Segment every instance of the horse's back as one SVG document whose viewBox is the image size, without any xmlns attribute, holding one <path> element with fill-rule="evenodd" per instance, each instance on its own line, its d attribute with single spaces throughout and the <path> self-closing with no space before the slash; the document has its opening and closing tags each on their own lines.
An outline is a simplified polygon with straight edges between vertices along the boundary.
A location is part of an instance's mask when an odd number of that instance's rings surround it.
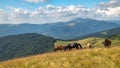
<svg viewBox="0 0 120 68">
<path fill-rule="evenodd" d="M 111 40 L 107 39 L 106 38 L 104 43 L 105 47 L 107 47 L 111 45 Z"/>
</svg>

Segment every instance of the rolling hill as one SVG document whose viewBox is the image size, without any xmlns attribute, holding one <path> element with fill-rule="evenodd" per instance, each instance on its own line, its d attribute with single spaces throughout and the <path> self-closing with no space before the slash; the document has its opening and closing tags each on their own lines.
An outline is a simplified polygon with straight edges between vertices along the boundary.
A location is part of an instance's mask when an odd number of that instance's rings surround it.
<svg viewBox="0 0 120 68">
<path fill-rule="evenodd" d="M 70 40 L 58 40 L 53 44 L 56 46 L 64 45 L 62 46 L 64 46 L 70 43 L 74 43 L 75 42 L 80 43 L 83 47 L 84 48 L 88 47 L 86 46 L 88 42 L 89 44 L 90 42 L 93 44 L 91 44 L 93 48 L 99 48 L 104 47 L 104 44 L 103 43 L 105 39 L 105 37 L 91 37 L 93 36 L 86 38 L 82 39 Z M 116 34 L 108 36 L 108 40 L 109 38 L 112 42 L 111 46 L 120 46 L 120 33 L 118 34 Z"/>
<path fill-rule="evenodd" d="M 120 27 L 116 28 L 111 29 L 98 32 L 86 35 L 74 38 L 75 40 L 78 39 L 83 39 L 87 38 L 92 37 L 104 38 L 108 37 L 112 35 L 120 34 Z"/>
<path fill-rule="evenodd" d="M 75 42 L 79 43 L 84 47 L 82 48 L 86 48 L 87 47 L 87 43 L 91 42 L 92 44 L 91 43 L 93 49 L 94 48 L 99 48 L 104 47 L 104 44 L 103 43 L 105 39 L 104 38 L 100 38 L 93 37 L 89 38 L 88 38 L 80 40 L 66 41 L 61 40 L 57 40 L 54 45 L 57 46 L 61 46 L 59 45 L 65 46 L 70 43 L 74 43 Z M 111 38 L 112 43 L 111 46 L 119 46 L 120 44 L 120 40 L 118 39 L 113 39 Z"/>
<path fill-rule="evenodd" d="M 3 37 L 0 38 L 0 61 L 2 61 L 15 58 L 23 57 L 37 54 L 45 53 L 53 51 L 54 45 L 54 41 L 55 43 L 56 39 L 42 35 L 33 33 L 28 33 L 26 34 L 14 35 Z"/>
<path fill-rule="evenodd" d="M 113 28 L 120 27 L 120 25 L 119 25 L 115 23 L 103 21 L 101 21 L 90 19 L 77 18 L 75 19 L 70 21 L 64 22 L 51 23 L 47 24 L 26 24 L 28 23 L 24 24 L 0 24 L 0 37 L 10 35 L 20 34 L 27 33 L 36 33 L 52 37 L 59 39 L 63 39 L 68 40 L 66 39 L 71 39 L 82 36 L 98 32 L 105 30 L 111 29 Z"/>
<path fill-rule="evenodd" d="M 120 34 L 117 34 L 113 35 L 108 37 L 108 38 L 116 40 L 120 40 Z"/>
<path fill-rule="evenodd" d="M 91 49 L 75 50 L 64 52 L 65 51 L 59 52 L 54 52 L 38 55 L 32 54 L 32 56 L 28 55 L 26 55 L 30 57 L 25 57 L 17 59 L 13 59 L 1 62 L 0 63 L 0 68 L 9 68 L 9 65 L 12 68 L 40 68 L 38 67 L 43 68 L 61 68 L 59 67 L 68 68 L 72 68 L 70 67 L 77 68 L 97 68 L 95 67 L 100 68 L 119 68 L 120 66 L 120 58 L 119 60 L 120 52 L 120 42 L 119 44 L 120 39 L 117 38 L 120 38 L 120 34 L 116 34 L 116 35 L 109 36 L 109 40 L 110 38 L 112 41 L 112 46 L 109 48 L 104 48 L 103 44 L 102 43 L 104 40 L 104 38 L 95 38 L 97 37 L 87 38 L 82 40 L 66 41 L 58 40 L 55 42 L 54 43 L 55 46 L 61 45 L 65 45 L 69 43 L 76 42 L 81 43 L 83 47 L 86 47 L 86 43 L 93 41 L 95 42 L 92 45 L 93 48 Z M 23 41 L 24 40 L 25 42 L 24 37 L 26 37 L 25 40 L 28 36 L 29 39 L 29 40 L 33 40 L 31 42 L 35 39 L 31 39 L 33 38 L 35 38 L 36 34 L 32 34 L 32 37 L 32 38 L 30 37 L 29 36 L 29 35 L 31 36 L 31 34 L 25 34 L 21 35 L 20 35 Z M 18 35 L 11 37 L 14 39 L 14 37 L 17 38 L 17 36 L 20 36 Z M 26 48 L 33 48 L 30 46 L 26 46 Z M 38 41 L 42 41 L 37 39 L 36 40 L 36 42 Z M 24 48 L 22 48 L 21 51 L 24 51 Z M 50 50 L 50 52 L 53 46 L 53 43 L 52 46 Z M 19 51 L 18 48 L 15 52 Z M 37 38 L 42 35 L 38 35 L 37 33 L 38 37 Z M 10 55 L 7 55 L 3 57 L 9 56 Z M 47 45 L 45 48 L 48 47 Z M 14 40 L 16 43 L 17 39 L 16 41 Z M 49 50 L 49 49 L 50 48 L 46 49 Z M 6 36 L 9 37 L 11 36 Z M 52 37 L 53 40 L 52 41 L 54 40 L 55 41 Z M 21 40 L 20 38 L 19 40 Z M 34 52 L 33 50 L 32 52 Z M 40 54 L 39 52 L 38 54 Z M 47 38 L 48 40 L 48 37 Z M 50 39 L 51 41 L 51 38 Z M 43 42 L 42 43 L 43 45 Z"/>
<path fill-rule="evenodd" d="M 113 22 L 120 25 L 120 20 L 110 20 L 108 21 L 106 22 Z"/>
</svg>

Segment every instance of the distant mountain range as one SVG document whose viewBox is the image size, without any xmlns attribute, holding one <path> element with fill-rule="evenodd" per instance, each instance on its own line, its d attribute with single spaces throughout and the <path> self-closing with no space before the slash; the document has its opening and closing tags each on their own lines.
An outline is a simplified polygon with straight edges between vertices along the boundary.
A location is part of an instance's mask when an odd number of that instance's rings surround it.
<svg viewBox="0 0 120 68">
<path fill-rule="evenodd" d="M 116 35 L 116 34 L 120 34 L 120 27 L 116 28 L 115 28 L 107 30 L 102 31 L 95 33 L 87 35 L 74 38 L 75 39 L 83 39 L 91 37 L 96 37 L 105 38 L 109 38 L 109 36 Z"/>
<path fill-rule="evenodd" d="M 4 37 L 1 37 L 0 40 L 0 61 L 2 61 L 15 58 L 23 57 L 33 55 L 44 53 L 53 51 L 54 45 L 54 41 L 55 43 L 56 39 L 42 35 L 33 33 L 29 33 L 29 34 L 12 35 Z"/>
<path fill-rule="evenodd" d="M 26 33 L 36 33 L 52 37 L 59 39 L 65 39 L 63 40 L 70 39 L 86 35 L 94 33 L 101 31 L 110 29 L 118 27 L 120 27 L 120 25 L 119 25 L 115 23 L 103 21 L 101 21 L 90 19 L 76 18 L 76 19 L 69 21 L 65 22 L 61 22 L 46 24 L 0 24 L 0 37 L 6 36 L 9 35 L 21 34 Z"/>
<path fill-rule="evenodd" d="M 110 20 L 106 22 L 113 22 L 119 25 L 120 25 L 120 21 L 118 20 Z"/>
</svg>

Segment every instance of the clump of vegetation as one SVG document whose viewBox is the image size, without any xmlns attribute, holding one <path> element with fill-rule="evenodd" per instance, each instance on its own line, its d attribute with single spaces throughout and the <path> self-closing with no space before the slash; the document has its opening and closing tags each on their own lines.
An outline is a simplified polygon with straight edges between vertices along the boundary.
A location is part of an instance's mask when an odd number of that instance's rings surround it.
<svg viewBox="0 0 120 68">
<path fill-rule="evenodd" d="M 118 40 L 120 40 L 120 34 L 116 34 L 108 37 L 111 39 Z"/>
<path fill-rule="evenodd" d="M 75 50 L 64 52 L 58 52 L 46 54 L 33 56 L 25 58 L 18 59 L 12 60 L 1 62 L 0 63 L 0 68 L 10 68 L 8 67 L 13 68 L 119 68 L 120 66 L 120 57 L 119 59 L 120 53 L 120 47 L 118 46 L 114 47 L 108 48 L 103 48 L 87 49 L 79 50 Z"/>
</svg>

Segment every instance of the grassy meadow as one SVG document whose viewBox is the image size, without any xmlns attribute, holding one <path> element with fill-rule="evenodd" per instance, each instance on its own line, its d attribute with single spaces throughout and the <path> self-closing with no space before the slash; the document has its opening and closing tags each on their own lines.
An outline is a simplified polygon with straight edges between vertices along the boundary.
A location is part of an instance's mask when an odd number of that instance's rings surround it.
<svg viewBox="0 0 120 68">
<path fill-rule="evenodd" d="M 2 62 L 0 62 L 0 68 L 120 68 L 120 46 L 114 46 L 116 47 L 106 48 L 99 48 L 87 49 L 79 50 L 75 50 L 64 52 L 57 52 L 51 53 L 40 55 L 31 56 L 29 57 L 16 59 Z"/>
<path fill-rule="evenodd" d="M 101 43 L 105 40 L 102 38 L 88 38 L 83 40 L 69 41 L 62 41 L 58 40 L 55 44 L 55 46 L 63 45 L 67 45 L 69 43 L 77 42 L 83 45 L 83 47 L 86 47 L 86 45 L 88 42 L 95 41 L 92 44 L 93 48 L 89 49 L 85 49 L 79 50 L 74 49 L 70 51 L 62 51 L 47 53 L 39 55 L 37 55 L 21 58 L 16 59 L 12 59 L 7 61 L 0 62 L 0 68 L 120 68 L 120 40 L 112 40 L 112 46 L 109 48 L 104 48 L 103 44 Z"/>
</svg>

